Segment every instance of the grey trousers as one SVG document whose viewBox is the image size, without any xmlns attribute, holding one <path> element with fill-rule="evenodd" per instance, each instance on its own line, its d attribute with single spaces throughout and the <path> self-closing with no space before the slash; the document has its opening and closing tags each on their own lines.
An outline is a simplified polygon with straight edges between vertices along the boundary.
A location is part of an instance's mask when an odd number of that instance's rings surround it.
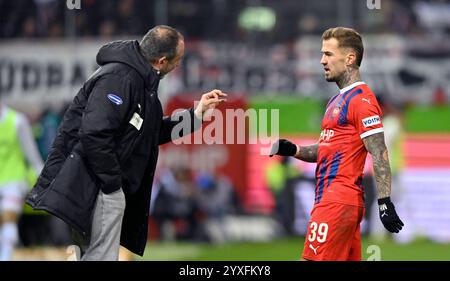
<svg viewBox="0 0 450 281">
<path fill-rule="evenodd" d="M 86 249 L 82 251 L 80 260 L 77 256 L 77 260 L 86 261 L 117 261 L 119 257 L 120 239 L 122 223 L 126 203 L 125 202 L 125 196 L 121 188 L 117 191 L 109 194 L 104 194 L 101 190 L 97 197 L 94 211 L 92 227 L 91 233 L 91 237 Z"/>
</svg>

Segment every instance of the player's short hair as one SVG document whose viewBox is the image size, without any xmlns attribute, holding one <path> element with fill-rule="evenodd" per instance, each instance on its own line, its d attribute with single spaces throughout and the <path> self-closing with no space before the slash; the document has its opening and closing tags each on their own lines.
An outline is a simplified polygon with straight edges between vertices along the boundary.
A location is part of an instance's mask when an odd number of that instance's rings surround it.
<svg viewBox="0 0 450 281">
<path fill-rule="evenodd" d="M 169 26 L 163 25 L 158 25 L 148 31 L 139 43 L 142 54 L 148 61 L 153 62 L 164 56 L 169 60 L 171 60 L 176 57 L 177 52 L 177 48 L 180 40 L 183 40 L 183 37 L 181 33 L 175 29 Z"/>
<path fill-rule="evenodd" d="M 360 66 L 363 58 L 364 48 L 361 35 L 355 30 L 351 28 L 341 27 L 333 27 L 335 28 L 330 28 L 325 31 L 322 36 L 322 40 L 327 40 L 333 38 L 337 39 L 338 43 L 339 43 L 339 47 L 350 48 L 354 50 L 356 54 L 356 61 L 358 66 Z"/>
</svg>

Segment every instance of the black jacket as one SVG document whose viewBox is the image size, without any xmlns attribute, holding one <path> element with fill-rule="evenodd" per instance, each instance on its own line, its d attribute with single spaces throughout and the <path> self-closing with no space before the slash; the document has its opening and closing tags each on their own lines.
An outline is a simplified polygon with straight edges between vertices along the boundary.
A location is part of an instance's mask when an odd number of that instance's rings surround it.
<svg viewBox="0 0 450 281">
<path fill-rule="evenodd" d="M 188 132 L 182 130 L 177 137 L 190 132 L 201 123 L 193 114 L 193 109 L 180 112 L 178 118 L 163 118 L 163 112 L 157 93 L 160 78 L 156 71 L 148 64 L 140 53 L 138 41 L 118 41 L 107 44 L 101 48 L 97 56 L 97 62 L 101 66 L 88 80 L 79 91 L 66 113 L 43 170 L 35 186 L 27 198 L 27 203 L 37 210 L 45 210 L 61 218 L 88 239 L 91 229 L 93 209 L 99 189 L 106 193 L 111 193 L 122 187 L 126 197 L 126 207 L 122 225 L 121 244 L 136 254 L 142 255 L 147 241 L 148 217 L 152 182 L 158 156 L 158 146 L 171 141 L 172 128 L 182 121 L 189 122 Z"/>
</svg>

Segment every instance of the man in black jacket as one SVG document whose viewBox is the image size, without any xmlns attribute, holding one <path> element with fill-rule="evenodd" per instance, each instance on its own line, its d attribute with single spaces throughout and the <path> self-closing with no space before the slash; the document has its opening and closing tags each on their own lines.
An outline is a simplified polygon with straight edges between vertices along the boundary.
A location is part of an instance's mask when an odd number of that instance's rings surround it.
<svg viewBox="0 0 450 281">
<path fill-rule="evenodd" d="M 164 118 L 161 104 L 158 98 L 157 91 L 160 79 L 178 66 L 184 52 L 184 38 L 179 32 L 169 26 L 156 26 L 147 33 L 141 41 L 118 41 L 107 44 L 100 49 L 97 56 L 97 63 L 101 66 L 88 80 L 79 91 L 66 113 L 58 135 L 36 185 L 28 196 L 27 201 L 34 209 L 45 210 L 67 222 L 75 231 L 78 237 L 77 242 L 81 247 L 81 260 L 117 260 L 120 244 L 137 254 L 142 255 L 146 244 L 151 187 L 158 156 L 158 146 L 200 127 L 204 112 L 215 108 L 227 96 L 218 89 L 202 95 L 200 102 L 196 108 L 179 112 L 170 118 Z M 189 130 L 176 133 L 172 129 L 181 122 L 187 122 Z"/>
</svg>

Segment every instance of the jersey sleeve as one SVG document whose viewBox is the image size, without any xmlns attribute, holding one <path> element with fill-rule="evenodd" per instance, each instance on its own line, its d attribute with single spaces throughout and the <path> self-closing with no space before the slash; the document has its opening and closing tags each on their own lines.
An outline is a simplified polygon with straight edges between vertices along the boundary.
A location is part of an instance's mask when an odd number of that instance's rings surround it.
<svg viewBox="0 0 450 281">
<path fill-rule="evenodd" d="M 374 95 L 361 95 L 352 100 L 351 110 L 350 115 L 351 113 L 352 122 L 361 138 L 362 139 L 369 136 L 377 133 L 384 132 L 382 121 L 382 114 L 381 109 Z"/>
</svg>

